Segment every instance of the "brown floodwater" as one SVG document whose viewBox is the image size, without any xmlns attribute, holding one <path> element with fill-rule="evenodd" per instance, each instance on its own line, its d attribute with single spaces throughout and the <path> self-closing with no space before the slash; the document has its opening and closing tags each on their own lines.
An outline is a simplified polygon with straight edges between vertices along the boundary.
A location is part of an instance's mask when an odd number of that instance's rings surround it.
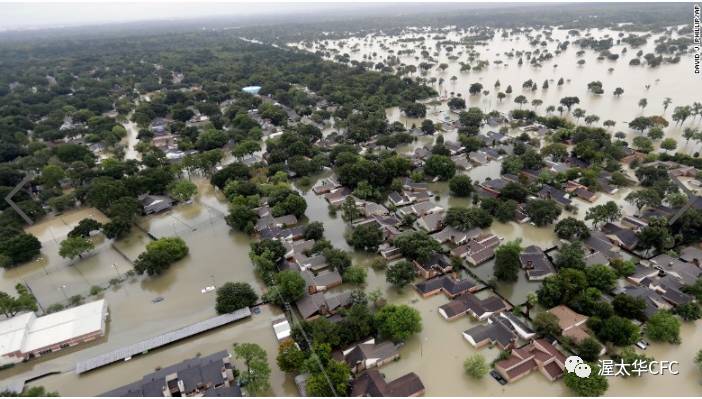
<svg viewBox="0 0 702 399">
<path fill-rule="evenodd" d="M 191 204 L 183 204 L 165 213 L 144 218 L 129 236 L 114 245 L 96 236 L 96 250 L 73 263 L 58 257 L 58 243 L 83 216 L 107 220 L 95 209 L 83 209 L 45 220 L 28 228 L 44 243 L 40 259 L 1 273 L 0 290 L 10 290 L 17 282 L 27 282 L 44 306 L 63 301 L 69 296 L 88 293 L 91 286 L 106 284 L 111 278 L 123 276 L 150 239 L 145 231 L 157 237 L 179 235 L 188 245 L 191 253 L 159 277 L 134 277 L 102 294 L 109 302 L 111 319 L 108 334 L 101 340 L 0 371 L 0 379 L 9 379 L 49 370 L 62 372 L 33 382 L 66 395 L 94 395 L 141 378 L 143 374 L 193 356 L 230 348 L 234 342 L 254 342 L 266 349 L 273 372 L 271 377 L 272 395 L 297 395 L 291 376 L 281 373 L 274 361 L 278 348 L 270 323 L 281 311 L 267 306 L 249 319 L 81 376 L 72 372 L 75 362 L 213 316 L 214 293 L 201 294 L 202 287 L 229 281 L 248 281 L 260 294 L 265 286 L 255 274 L 248 255 L 251 238 L 231 231 L 222 218 L 228 207 L 221 193 L 202 179 L 195 179 L 200 193 Z M 530 77 L 540 84 L 548 78 L 551 89 L 524 93 L 529 98 L 543 99 L 542 109 L 567 95 L 578 95 L 581 100 L 580 107 L 605 119 L 617 120 L 617 129 L 633 134 L 623 123 L 642 113 L 637 99 L 648 97 L 647 115 L 663 113 L 662 98 L 671 96 L 673 104 L 666 114 L 669 118 L 672 107 L 697 101 L 685 58 L 677 65 L 663 65 L 655 69 L 627 66 L 631 52 L 619 62 L 595 61 L 594 52 L 585 50 L 586 67 L 577 66 L 574 46 L 539 68 L 516 65 L 516 60 L 506 60 L 503 54 L 511 49 L 529 49 L 526 38 L 504 39 L 498 36 L 486 47 L 477 47 L 482 59 L 504 59 L 508 66 L 492 64 L 481 72 L 460 73 L 458 61 L 449 61 L 443 52 L 438 58 L 450 66 L 445 72 L 431 71 L 429 75 L 446 79 L 439 91 L 461 92 L 471 106 L 506 111 L 516 107 L 509 97 L 500 104 L 495 100 L 493 82 L 500 78 L 502 91 L 511 83 L 515 96 L 522 92 L 521 83 Z M 384 271 L 369 268 L 365 291 L 380 290 L 389 303 L 405 303 L 421 311 L 424 330 L 403 346 L 400 360 L 383 367 L 382 371 L 390 380 L 414 370 L 427 386 L 427 395 L 486 396 L 559 396 L 571 394 L 561 382 L 551 383 L 537 372 L 511 385 L 501 386 L 489 377 L 477 382 L 463 374 L 463 359 L 477 352 L 460 334 L 477 323 L 466 317 L 447 323 L 436 310 L 448 300 L 441 295 L 422 300 L 410 287 L 399 291 L 386 285 Z M 692 361 L 702 338 L 698 323 L 685 323 L 681 332 L 683 345 L 652 344 L 646 352 L 659 360 L 680 360 L 680 376 L 647 376 L 635 379 L 610 378 L 609 395 L 644 396 L 667 395 L 702 395 L 701 376 Z M 326 237 L 339 249 L 351 251 L 344 237 L 347 226 L 340 216 L 330 217 L 326 200 L 307 189 L 301 189 L 308 204 L 307 218 L 324 223 Z M 495 223 L 488 229 L 506 240 L 521 239 L 524 245 L 552 246 L 556 238 L 551 229 L 513 223 Z M 496 291 L 513 303 L 520 303 L 539 287 L 521 275 L 515 284 L 498 284 Z M 357 42 L 361 51 L 351 53 L 351 59 L 361 60 L 363 55 L 377 52 L 376 62 L 389 54 L 379 46 L 382 41 L 399 49 L 396 38 L 374 38 L 365 46 L 361 37 L 347 40 L 347 48 Z M 613 195 L 601 195 L 594 205 L 575 199 L 580 219 L 590 207 L 613 199 L 631 213 L 630 205 L 622 200 L 630 190 L 624 189 Z M 449 196 L 446 182 L 433 183 L 430 188 L 440 196 L 437 202 L 445 207 L 471 205 L 469 200 Z M 476 181 L 500 177 L 499 161 L 462 171 Z M 388 120 L 417 125 L 422 121 L 407 118 L 395 107 L 387 110 Z M 586 92 L 586 83 L 592 80 L 602 80 L 607 94 L 597 97 Z M 491 93 L 487 96 L 467 96 L 468 84 L 481 81 Z M 432 137 L 420 137 L 416 142 L 397 148 L 400 153 L 410 153 L 418 146 L 433 144 Z M 493 261 L 471 269 L 485 281 L 492 276 Z M 438 122 L 446 112 L 446 104 L 428 107 L 428 116 Z M 375 255 L 352 252 L 353 263 L 367 266 Z M 492 347 L 479 350 L 490 362 L 499 352 Z M 129 152 L 133 158 L 134 128 L 128 129 Z M 665 135 L 678 138 L 682 129 L 670 126 Z M 610 94 L 617 85 L 626 91 L 619 99 Z M 456 131 L 444 132 L 446 140 L 457 140 Z M 679 146 L 691 151 L 697 147 L 679 140 Z M 558 89 L 554 81 L 563 76 L 567 83 Z M 411 56 L 400 58 L 407 64 L 419 62 Z M 566 32 L 554 29 L 554 37 L 563 39 Z M 593 30 L 594 37 L 612 32 Z M 435 42 L 428 38 L 426 45 L 432 50 Z M 459 77 L 454 83 L 448 79 L 453 75 Z M 153 303 L 155 297 L 162 297 L 164 301 Z M 335 129 L 328 126 L 325 135 Z M 644 52 L 653 45 L 651 39 Z"/>
<path fill-rule="evenodd" d="M 611 53 L 620 53 L 624 47 L 630 47 L 617 61 L 597 60 L 598 52 L 588 49 L 581 57 L 575 54 L 581 49 L 572 44 L 574 37 L 567 38 L 567 30 L 553 29 L 552 39 L 545 47 L 532 47 L 524 34 L 503 38 L 500 31 L 484 46 L 474 46 L 479 55 L 471 64 L 476 65 L 477 59 L 491 62 L 488 66 L 479 71 L 460 72 L 460 61 L 468 62 L 468 50 L 459 44 L 452 52 L 459 57 L 454 61 L 448 58 L 450 54 L 443 49 L 436 55 L 436 44 L 440 41 L 431 38 L 436 35 L 446 36 L 446 40 L 460 40 L 466 33 L 454 31 L 437 33 L 412 32 L 399 36 L 366 36 L 312 43 L 312 47 L 304 47 L 300 42 L 289 45 L 310 51 L 327 50 L 332 51 L 332 57 L 337 54 L 348 54 L 351 61 L 386 62 L 388 56 L 395 55 L 401 50 L 414 49 L 416 53 L 399 55 L 400 64 L 417 66 L 418 72 L 410 76 L 421 76 L 426 79 L 436 78 L 436 83 L 429 83 L 442 95 L 461 94 L 469 106 L 478 106 L 486 112 L 493 110 L 506 112 L 519 106 L 512 101 L 517 95 L 524 94 L 530 102 L 522 108 L 531 109 L 531 99 L 540 99 L 544 103 L 536 110 L 544 112 L 548 105 L 558 106 L 563 96 L 578 96 L 581 102 L 576 106 L 600 117 L 599 125 L 608 118 L 617 122 L 612 132 L 623 130 L 631 140 L 637 133 L 625 124 L 639 115 L 662 115 L 669 120 L 671 126 L 665 129 L 666 137 L 674 137 L 678 142 L 678 149 L 690 154 L 701 149 L 700 143 L 686 143 L 681 134 L 684 126 L 699 127 L 701 118 L 689 118 L 683 126 L 675 126 L 670 117 L 675 106 L 690 105 L 699 99 L 699 91 L 702 87 L 702 81 L 696 79 L 691 68 L 692 54 L 684 54 L 678 64 L 663 64 L 655 68 L 627 65 L 640 49 L 645 54 L 654 51 L 654 41 L 661 34 L 653 34 L 646 44 L 635 49 L 623 43 L 610 48 Z M 512 51 L 533 51 L 539 48 L 543 53 L 547 48 L 554 58 L 542 62 L 542 67 L 531 66 L 526 58 L 521 66 L 517 65 L 518 57 L 509 58 L 506 54 Z M 426 61 L 421 55 L 423 45 L 431 55 L 435 66 L 423 75 L 419 71 L 419 63 Z M 445 102 L 438 106 L 428 106 L 427 117 L 439 121 L 438 116 L 446 113 L 447 107 Z M 603 39 L 608 35 L 616 40 L 618 33 L 607 29 L 592 29 L 588 31 L 593 38 Z M 605 93 L 600 96 L 588 92 L 586 84 L 592 81 L 602 81 Z M 490 94 L 470 96 L 468 92 L 469 85 L 479 81 Z M 512 85 L 513 93 L 500 102 L 495 95 L 499 91 L 505 91 L 508 85 Z M 555 54 L 557 41 L 571 40 L 571 45 L 559 54 Z M 531 78 L 539 87 L 536 91 L 522 89 L 522 83 Z M 403 117 L 395 119 L 407 124 L 419 126 L 421 120 Z M 425 38 L 424 42 L 402 43 L 397 40 L 421 36 Z M 663 100 L 666 96 L 672 98 L 672 104 L 664 111 Z M 642 97 L 648 99 L 648 105 L 642 110 L 637 104 Z M 624 88 L 624 93 L 618 97 L 611 94 L 616 87 Z M 445 72 L 435 67 L 441 62 L 449 65 Z M 566 82 L 558 88 L 557 80 L 562 77 Z M 541 86 L 546 79 L 550 88 L 543 90 Z M 498 79 L 502 85 L 498 88 L 493 87 Z M 577 65 L 580 59 L 585 59 L 585 65 Z M 400 114 L 397 108 L 389 113 Z M 581 30 L 581 38 L 587 33 Z M 319 48 L 323 44 L 327 49 Z"/>
</svg>

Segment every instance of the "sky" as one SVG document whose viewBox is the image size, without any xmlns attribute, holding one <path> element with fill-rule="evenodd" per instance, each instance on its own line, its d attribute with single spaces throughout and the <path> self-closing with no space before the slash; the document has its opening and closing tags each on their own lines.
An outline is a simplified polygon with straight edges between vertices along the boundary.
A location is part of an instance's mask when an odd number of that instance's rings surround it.
<svg viewBox="0 0 702 399">
<path fill-rule="evenodd" d="M 90 1 L 70 2 L 44 2 L 31 0 L 24 2 L 0 2 L 0 31 L 102 24 L 107 23 L 164 20 L 191 19 L 214 16 L 218 17 L 264 15 L 290 15 L 329 12 L 340 14 L 350 13 L 363 9 L 398 8 L 407 9 L 410 5 L 388 4 L 373 4 L 362 0 L 351 3 L 345 2 L 331 3 L 318 1 L 299 3 L 290 1 L 273 3 L 248 0 L 242 2 L 220 1 L 177 2 L 161 0 L 143 0 L 139 2 Z M 486 7 L 478 3 L 470 5 L 453 5 L 463 7 Z M 418 9 L 427 4 L 415 4 L 413 8 Z M 432 8 L 437 6 L 433 3 Z"/>
</svg>

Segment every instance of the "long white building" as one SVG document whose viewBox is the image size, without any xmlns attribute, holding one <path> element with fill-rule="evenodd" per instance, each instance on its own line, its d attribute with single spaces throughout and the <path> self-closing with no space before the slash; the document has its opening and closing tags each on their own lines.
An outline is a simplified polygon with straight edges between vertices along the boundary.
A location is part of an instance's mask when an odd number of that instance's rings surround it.
<svg viewBox="0 0 702 399">
<path fill-rule="evenodd" d="M 105 299 L 96 301 L 40 317 L 36 316 L 33 312 L 21 314 L 9 319 L 0 321 L 0 365 L 19 362 L 83 343 L 91 341 L 104 335 L 106 326 L 107 313 L 107 304 Z"/>
</svg>

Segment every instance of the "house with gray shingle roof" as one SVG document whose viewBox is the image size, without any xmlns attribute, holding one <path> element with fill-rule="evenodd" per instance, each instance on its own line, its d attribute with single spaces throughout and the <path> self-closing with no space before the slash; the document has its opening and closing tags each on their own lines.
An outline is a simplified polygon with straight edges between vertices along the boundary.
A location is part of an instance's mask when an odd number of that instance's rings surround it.
<svg viewBox="0 0 702 399">
<path fill-rule="evenodd" d="M 542 280 L 551 275 L 555 274 L 556 270 L 546 256 L 542 249 L 537 246 L 532 245 L 527 247 L 520 253 L 519 258 L 522 267 L 526 272 L 528 280 Z"/>
</svg>

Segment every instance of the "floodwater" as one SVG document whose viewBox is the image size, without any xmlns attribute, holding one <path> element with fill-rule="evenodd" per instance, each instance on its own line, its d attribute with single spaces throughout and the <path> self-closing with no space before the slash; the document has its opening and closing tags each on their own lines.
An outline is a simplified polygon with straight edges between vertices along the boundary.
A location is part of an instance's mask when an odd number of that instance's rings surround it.
<svg viewBox="0 0 702 399">
<path fill-rule="evenodd" d="M 1 273 L 0 289 L 9 290 L 18 282 L 28 282 L 44 307 L 77 294 L 86 295 L 92 285 L 106 285 L 110 279 L 124 276 L 150 239 L 148 233 L 157 237 L 178 235 L 186 241 L 191 253 L 158 278 L 134 277 L 102 293 L 109 303 L 111 319 L 107 336 L 97 342 L 53 354 L 0 372 L 2 380 L 49 370 L 62 372 L 33 382 L 66 395 L 95 395 L 141 378 L 144 374 L 199 354 L 207 354 L 230 347 L 235 342 L 256 342 L 267 351 L 272 371 L 272 395 L 294 396 L 297 392 L 290 376 L 281 372 L 275 363 L 277 345 L 270 323 L 281 311 L 265 305 L 254 317 L 129 360 L 78 377 L 72 370 L 76 362 L 158 334 L 214 316 L 214 293 L 200 293 L 205 286 L 231 281 L 247 281 L 261 294 L 265 288 L 248 258 L 250 237 L 230 230 L 223 219 L 228 206 L 221 193 L 202 179 L 195 178 L 200 194 L 189 204 L 182 204 L 168 212 L 143 218 L 129 236 L 114 244 L 95 236 L 96 250 L 73 263 L 58 257 L 58 243 L 83 216 L 106 220 L 96 209 L 80 209 L 42 222 L 29 228 L 44 243 L 40 259 Z M 541 110 L 570 94 L 581 98 L 581 109 L 618 122 L 613 131 L 622 130 L 632 135 L 623 122 L 643 113 L 637 104 L 641 97 L 650 100 L 644 115 L 663 114 L 662 98 L 671 96 L 673 103 L 665 115 L 669 117 L 674 106 L 696 102 L 687 56 L 678 64 L 652 68 L 627 66 L 633 50 L 616 62 L 595 60 L 595 52 L 585 50 L 586 67 L 577 66 L 574 46 L 538 68 L 516 65 L 516 59 L 508 60 L 503 54 L 513 49 L 530 49 L 526 38 L 502 39 L 499 34 L 485 47 L 476 47 L 484 60 L 502 59 L 507 65 L 492 64 L 481 72 L 460 72 L 458 61 L 450 61 L 443 50 L 437 61 L 450 64 L 445 73 L 433 69 L 428 76 L 446 79 L 439 91 L 461 93 L 470 106 L 507 111 L 515 108 L 513 97 L 522 93 L 521 83 L 531 77 L 540 85 L 547 78 L 551 88 L 522 94 L 544 100 Z M 413 371 L 421 377 L 429 395 L 482 396 L 554 396 L 571 394 L 561 382 L 551 383 L 538 372 L 510 385 L 502 386 L 489 377 L 477 382 L 463 374 L 463 359 L 477 352 L 460 334 L 477 323 L 466 316 L 449 323 L 438 315 L 437 308 L 449 300 L 441 294 L 424 300 L 410 287 L 400 291 L 386 285 L 384 271 L 368 267 L 367 292 L 379 289 L 389 303 L 405 303 L 421 311 L 424 329 L 401 348 L 401 359 L 381 369 L 389 380 Z M 635 379 L 611 378 L 608 395 L 646 396 L 661 395 L 701 395 L 700 375 L 692 360 L 702 339 L 699 323 L 683 325 L 681 346 L 652 344 L 646 352 L 659 360 L 680 360 L 681 376 L 647 376 Z M 330 217 L 326 201 L 307 188 L 298 187 L 308 202 L 308 221 L 322 221 L 326 236 L 337 248 L 352 251 L 344 239 L 347 225 L 339 216 Z M 495 223 L 488 229 L 506 240 L 521 239 L 523 245 L 552 246 L 556 238 L 551 228 L 538 228 L 530 224 Z M 389 55 L 380 42 L 400 48 L 395 38 L 375 37 L 366 45 L 363 38 L 347 39 L 346 49 L 358 43 L 361 51 L 351 53 L 351 59 L 359 60 L 376 51 L 375 63 Z M 528 282 L 522 272 L 515 284 L 498 284 L 497 292 L 514 304 L 522 303 L 528 293 L 538 289 L 538 283 Z M 445 181 L 430 184 L 442 207 L 470 206 L 470 200 L 450 197 Z M 476 181 L 499 177 L 500 162 L 492 162 L 463 172 Z M 626 207 L 631 206 L 622 201 L 629 190 L 625 189 L 611 196 L 602 194 L 594 205 L 575 199 L 581 219 L 589 207 L 611 199 Z M 418 126 L 421 121 L 404 117 L 397 107 L 387 109 L 388 120 Z M 493 83 L 499 78 L 502 92 L 510 83 L 515 92 L 501 103 L 496 101 Z M 134 147 L 137 129 L 127 124 L 127 159 L 137 157 Z M 433 144 L 433 137 L 419 137 L 415 142 L 398 148 L 398 152 L 411 153 L 416 147 Z M 587 93 L 586 84 L 593 79 L 602 81 L 607 94 L 598 96 Z M 490 279 L 494 262 L 488 262 L 470 270 L 484 280 Z M 468 85 L 479 80 L 491 94 L 468 97 Z M 428 117 L 438 121 L 446 114 L 446 105 L 428 106 Z M 352 252 L 353 263 L 367 266 L 376 255 Z M 479 350 L 489 362 L 499 353 L 492 347 Z M 680 127 L 666 128 L 666 136 L 679 137 Z M 610 94 L 618 85 L 626 91 L 619 99 Z M 418 64 L 413 55 L 400 57 L 405 64 Z M 679 147 L 692 151 L 697 146 L 679 140 Z M 554 30 L 553 38 L 565 39 L 565 31 Z M 447 140 L 457 140 L 455 131 L 443 133 Z M 612 32 L 593 30 L 592 35 L 598 37 Z M 560 89 L 555 82 L 562 76 L 567 81 Z M 435 41 L 427 38 L 426 47 L 433 51 Z M 699 125 L 699 120 L 688 121 L 685 126 Z M 651 38 L 643 52 L 654 46 Z M 450 33 L 449 38 L 458 39 L 458 33 Z M 164 298 L 162 302 L 151 302 L 158 297 Z"/>
<path fill-rule="evenodd" d="M 445 40 L 458 41 L 467 34 L 463 32 L 410 32 L 401 36 L 374 35 L 313 43 L 309 48 L 300 43 L 289 44 L 308 51 L 331 51 L 331 56 L 347 54 L 352 61 L 367 61 L 387 63 L 388 56 L 397 56 L 400 64 L 416 66 L 418 71 L 409 77 L 421 76 L 425 79 L 437 79 L 432 85 L 442 96 L 461 95 L 469 106 L 480 107 L 485 113 L 494 110 L 506 112 L 519 107 L 513 102 L 516 96 L 524 94 L 530 102 L 522 107 L 530 110 L 533 98 L 544 102 L 536 111 L 544 113 L 548 105 L 558 106 L 561 98 L 567 96 L 578 96 L 581 103 L 575 106 L 601 118 L 594 126 L 601 126 L 603 121 L 610 119 L 616 122 L 611 132 L 624 131 L 631 140 L 637 133 L 627 127 L 627 123 L 638 116 L 662 115 L 668 119 L 671 126 L 665 129 L 666 137 L 674 137 L 678 142 L 678 150 L 692 154 L 700 149 L 700 144 L 686 142 L 681 136 L 683 127 L 699 127 L 702 118 L 689 118 L 683 126 L 674 126 L 671 117 L 674 106 L 689 105 L 698 100 L 702 82 L 692 73 L 692 54 L 684 54 L 678 64 L 663 64 L 655 68 L 643 66 L 630 66 L 629 62 L 640 49 L 645 54 L 653 51 L 658 34 L 653 34 L 645 45 L 634 49 L 624 43 L 611 47 L 610 52 L 620 54 L 618 61 L 597 60 L 598 52 L 587 48 L 582 56 L 575 55 L 581 49 L 571 43 L 578 37 L 568 37 L 567 30 L 553 28 L 552 39 L 545 46 L 532 47 L 524 34 L 503 38 L 499 29 L 486 46 L 474 46 L 479 56 L 469 64 L 475 66 L 478 60 L 489 61 L 489 65 L 481 70 L 461 71 L 460 62 L 468 62 L 469 49 L 457 44 L 452 53 L 459 59 L 450 60 L 451 53 L 442 48 L 437 55 L 437 42 Z M 531 66 L 525 56 L 523 65 L 518 65 L 518 57 L 509 58 L 506 54 L 514 51 L 533 52 L 538 49 L 543 53 L 547 50 L 553 55 L 553 59 L 542 61 L 542 67 Z M 608 35 L 616 40 L 618 33 L 607 29 L 593 29 L 589 31 L 592 38 L 602 39 Z M 592 81 L 602 81 L 605 93 L 598 96 L 587 91 L 587 83 Z M 471 96 L 468 92 L 470 84 L 480 82 L 491 93 Z M 431 120 L 432 112 L 443 113 L 447 109 L 444 101 L 440 106 L 428 106 L 427 113 Z M 501 102 L 495 97 L 498 91 L 504 92 L 509 84 L 514 92 Z M 539 85 L 536 91 L 522 89 L 522 83 L 531 79 Z M 420 62 L 430 62 L 435 66 L 422 76 L 419 67 Z M 559 54 L 555 54 L 556 45 L 568 39 L 571 45 Z M 419 126 L 421 120 L 403 117 L 400 121 L 409 127 L 413 124 Z M 422 42 L 400 42 L 399 39 L 415 38 L 420 36 L 426 39 Z M 435 60 L 428 61 L 421 56 L 423 46 Z M 617 86 L 623 88 L 624 92 L 619 98 L 611 94 Z M 639 108 L 638 101 L 645 97 L 649 104 L 643 109 Z M 664 111 L 663 100 L 668 96 L 673 103 Z M 441 62 L 449 65 L 445 72 L 435 67 Z M 416 50 L 413 54 L 397 54 L 401 50 Z M 549 84 L 549 89 L 541 89 L 545 79 Z M 566 82 L 560 87 L 556 84 L 561 77 Z M 435 35 L 445 36 L 447 39 L 433 39 Z M 580 59 L 585 59 L 585 65 L 577 65 Z M 627 53 L 621 54 L 623 47 L 629 47 Z M 501 84 L 499 88 L 493 87 L 498 79 Z M 641 36 L 646 32 L 635 32 Z M 582 31 L 580 38 L 587 33 Z"/>
<path fill-rule="evenodd" d="M 297 391 L 291 377 L 284 375 L 276 366 L 277 343 L 270 322 L 281 313 L 279 309 L 272 309 L 266 306 L 250 320 L 237 323 L 156 351 L 123 364 L 116 364 L 79 377 L 71 371 L 77 360 L 84 359 L 214 316 L 214 292 L 202 294 L 200 289 L 213 284 L 220 285 L 228 281 L 248 281 L 260 295 L 265 286 L 255 274 L 248 256 L 250 237 L 231 231 L 224 221 L 222 210 L 227 210 L 223 196 L 202 180 L 195 180 L 202 189 L 193 203 L 179 206 L 168 212 L 144 218 L 138 225 L 156 237 L 177 235 L 186 240 L 191 253 L 159 277 L 134 277 L 114 288 L 109 288 L 102 294 L 108 301 L 111 319 L 106 337 L 95 343 L 50 355 L 0 372 L 0 379 L 32 374 L 48 368 L 64 373 L 39 379 L 35 383 L 67 395 L 95 395 L 138 379 L 158 366 L 166 366 L 193 356 L 230 348 L 234 342 L 256 342 L 267 351 L 272 371 L 271 382 L 273 395 L 295 395 Z M 112 247 L 106 241 L 97 247 L 93 255 L 69 264 L 58 256 L 58 245 L 52 241 L 44 244 L 41 261 L 20 266 L 5 273 L 1 282 L 6 289 L 21 281 L 28 281 L 40 300 L 49 304 L 60 302 L 75 294 L 86 295 L 92 285 L 122 276 L 132 267 L 129 260 L 134 260 L 151 239 L 139 229 L 134 227 L 131 235 Z M 36 265 L 46 262 L 48 273 Z M 158 297 L 164 298 L 161 302 L 151 302 Z M 56 235 L 58 242 L 66 237 Z M 54 224 L 56 218 L 45 223 Z"/>
</svg>

